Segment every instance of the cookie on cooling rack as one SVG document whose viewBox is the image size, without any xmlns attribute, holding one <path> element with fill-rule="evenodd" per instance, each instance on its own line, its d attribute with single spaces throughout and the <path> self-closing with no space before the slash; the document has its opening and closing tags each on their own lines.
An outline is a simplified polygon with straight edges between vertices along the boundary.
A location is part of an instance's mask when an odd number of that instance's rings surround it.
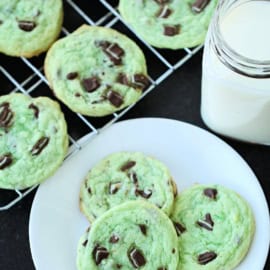
<svg viewBox="0 0 270 270">
<path fill-rule="evenodd" d="M 180 251 L 179 265 L 179 269 L 184 270 L 199 270 L 205 269 L 209 270 L 224 269 L 229 270 L 233 269 L 237 266 L 247 253 L 253 238 L 255 227 L 255 221 L 251 209 L 245 200 L 233 191 L 219 185 L 196 185 L 181 193 L 176 200 L 174 210 L 171 217 L 175 225 L 176 230 L 178 234 L 178 247 Z"/>
<path fill-rule="evenodd" d="M 178 49 L 188 47 L 193 47 L 203 43 L 204 41 L 210 20 L 216 6 L 218 0 L 120 0 L 119 6 L 119 10 L 123 18 L 135 31 L 140 37 L 152 45 L 159 48 Z"/>
<path fill-rule="evenodd" d="M 0 52 L 12 56 L 19 56 L 30 57 L 38 55 L 43 52 L 46 51 L 59 35 L 61 29 L 63 18 L 63 13 L 62 0 L 31 0 L 33 1 L 25 0 L 0 0 Z"/>
<path fill-rule="evenodd" d="M 166 270 L 175 270 L 177 267 L 178 259 L 177 236 L 172 223 L 166 215 L 156 207 L 150 203 L 139 201 L 125 203 L 110 210 L 103 215 L 93 223 L 91 229 L 84 235 L 81 238 L 78 245 L 77 260 L 77 266 L 78 270 L 113 269 L 123 269 Z"/>
<path fill-rule="evenodd" d="M 54 173 L 57 168 L 61 165 L 67 151 L 68 142 L 66 122 L 58 104 L 47 97 L 31 98 L 22 94 L 10 94 L 8 95 L 0 96 L 0 188 L 7 189 L 24 189 L 39 183 L 47 178 Z"/>
<path fill-rule="evenodd" d="M 79 113 L 90 116 L 102 116 L 111 114 L 128 106 L 136 102 L 140 97 L 143 90 L 148 86 L 149 82 L 147 75 L 145 58 L 139 47 L 130 39 L 116 31 L 108 28 L 83 25 L 72 34 L 58 41 L 52 46 L 47 55 L 45 62 L 45 73 L 52 88 L 56 96 L 72 110 Z"/>
<path fill-rule="evenodd" d="M 156 205 L 167 214 L 171 212 L 174 200 L 177 190 L 167 167 L 155 158 L 149 157 L 142 153 L 136 152 L 117 152 L 106 157 L 92 168 L 87 175 L 81 187 L 80 194 L 80 207 L 82 211 L 91 222 L 111 208 L 124 202 L 130 200 L 141 200 L 148 201 Z"/>
</svg>

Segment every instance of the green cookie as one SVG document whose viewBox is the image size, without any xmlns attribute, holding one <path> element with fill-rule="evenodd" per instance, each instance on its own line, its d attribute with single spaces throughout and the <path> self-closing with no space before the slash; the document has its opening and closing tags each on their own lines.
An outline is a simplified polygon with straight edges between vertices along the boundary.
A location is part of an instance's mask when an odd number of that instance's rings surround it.
<svg viewBox="0 0 270 270">
<path fill-rule="evenodd" d="M 0 52 L 12 56 L 19 56 L 30 57 L 38 55 L 48 49 L 58 36 L 61 30 L 63 18 L 63 13 L 62 0 L 0 0 Z"/>
<path fill-rule="evenodd" d="M 197 185 L 184 191 L 181 195 L 177 197 L 174 210 L 171 217 L 174 223 L 178 236 L 178 245 L 180 252 L 180 256 L 178 270 L 230 270 L 235 268 L 241 261 L 247 253 L 253 238 L 255 227 L 255 221 L 251 210 L 246 201 L 233 191 L 218 185 Z"/>
<path fill-rule="evenodd" d="M 11 94 L 0 96 L 0 188 L 7 189 L 23 189 L 32 186 L 41 182 L 53 174 L 61 164 L 67 151 L 68 142 L 66 122 L 58 104 L 47 97 L 31 98 L 22 94 Z"/>
<path fill-rule="evenodd" d="M 156 47 L 161 48 L 178 49 L 188 47 L 193 47 L 203 43 L 205 38 L 209 23 L 217 3 L 217 0 L 120 0 L 119 6 L 119 10 L 123 18 L 135 31 L 139 36 L 150 44 Z"/>
<path fill-rule="evenodd" d="M 90 116 L 102 116 L 107 115 L 124 108 L 134 103 L 140 98 L 143 89 L 147 87 L 149 83 L 146 72 L 146 64 L 144 56 L 141 50 L 135 43 L 125 36 L 114 30 L 103 27 L 88 26 L 84 25 L 68 36 L 56 42 L 48 52 L 45 62 L 45 72 L 51 86 L 56 96 L 72 110 L 79 113 Z"/>
<path fill-rule="evenodd" d="M 157 206 L 167 214 L 170 214 L 173 206 L 174 198 L 176 191 L 176 187 L 166 166 L 158 160 L 137 152 L 118 152 L 108 156 L 93 167 L 90 171 L 81 187 L 80 196 L 80 206 L 82 211 L 90 221 L 98 217 L 111 208 L 124 202 L 130 200 L 147 200 Z"/>
<path fill-rule="evenodd" d="M 129 270 L 137 269 L 146 270 L 176 270 L 178 261 L 177 236 L 172 223 L 166 215 L 155 206 L 146 202 L 140 201 L 134 201 L 125 203 L 112 209 L 107 212 L 94 222 L 90 230 L 86 234 L 81 237 L 78 247 L 77 260 L 77 270 L 94 270 L 98 269 L 103 270 L 114 270 L 118 269 Z"/>
</svg>

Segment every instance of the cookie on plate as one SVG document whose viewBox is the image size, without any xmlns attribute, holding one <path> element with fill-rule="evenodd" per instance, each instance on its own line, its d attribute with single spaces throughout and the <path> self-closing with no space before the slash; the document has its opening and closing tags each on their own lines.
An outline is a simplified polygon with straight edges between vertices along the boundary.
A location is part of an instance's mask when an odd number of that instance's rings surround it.
<svg viewBox="0 0 270 270">
<path fill-rule="evenodd" d="M 193 47 L 203 43 L 205 38 L 209 23 L 217 3 L 217 0 L 120 0 L 119 6 L 119 10 L 123 18 L 135 31 L 140 37 L 152 45 L 159 48 L 178 49 L 188 47 Z"/>
<path fill-rule="evenodd" d="M 15 0 L 0 0 L 0 52 L 12 56 L 19 56 L 30 57 L 38 55 L 48 49 L 58 36 L 61 29 L 63 18 L 63 11 L 62 0 Z"/>
<path fill-rule="evenodd" d="M 167 167 L 157 159 L 149 157 L 139 152 L 117 152 L 106 157 L 92 168 L 87 175 L 81 187 L 80 194 L 80 207 L 82 211 L 91 222 L 111 208 L 124 202 L 130 200 L 146 200 L 154 204 L 167 214 L 171 212 L 174 200 L 177 190 Z"/>
<path fill-rule="evenodd" d="M 78 245 L 77 260 L 77 266 L 78 270 L 85 270 L 106 269 L 114 270 L 118 269 L 131 270 L 135 269 L 154 270 L 173 270 L 177 269 L 178 257 L 177 236 L 172 223 L 166 215 L 156 207 L 148 202 L 138 201 L 134 201 L 125 203 L 110 210 L 103 215 L 93 223 L 91 229 L 81 237 Z"/>
<path fill-rule="evenodd" d="M 246 201 L 235 192 L 219 185 L 196 185 L 181 193 L 176 200 L 174 209 L 171 218 L 174 223 L 178 236 L 178 246 L 181 251 L 179 254 L 179 264 L 178 269 L 185 270 L 212 270 L 223 269 L 230 270 L 235 268 L 241 261 L 247 253 L 253 238 L 255 227 L 255 223 L 252 211 Z"/>
<path fill-rule="evenodd" d="M 66 122 L 58 104 L 47 97 L 31 98 L 22 94 L 11 94 L 0 96 L 0 188 L 7 189 L 23 189 L 32 186 L 41 182 L 53 174 L 57 168 L 61 165 L 67 151 L 68 144 L 67 129 Z"/>
<path fill-rule="evenodd" d="M 102 116 L 111 114 L 128 106 L 134 103 L 140 98 L 143 89 L 147 87 L 149 83 L 147 74 L 145 57 L 140 49 L 134 42 L 124 35 L 112 29 L 101 27 L 83 25 L 70 35 L 56 42 L 48 52 L 45 62 L 45 73 L 52 88 L 56 96 L 72 110 L 79 113 L 90 116 Z"/>
</svg>

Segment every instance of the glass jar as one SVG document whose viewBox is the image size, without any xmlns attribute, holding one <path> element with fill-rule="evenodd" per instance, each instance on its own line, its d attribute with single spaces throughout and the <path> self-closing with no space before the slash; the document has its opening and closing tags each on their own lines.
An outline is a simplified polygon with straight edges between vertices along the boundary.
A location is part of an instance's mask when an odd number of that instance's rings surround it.
<svg viewBox="0 0 270 270">
<path fill-rule="evenodd" d="M 201 105 L 201 115 L 204 122 L 209 128 L 218 133 L 233 138 L 247 142 L 270 145 L 270 37 L 269 33 L 270 19 L 270 1 L 266 0 L 221 0 L 218 5 L 209 27 L 205 43 L 203 58 L 202 88 Z"/>
</svg>

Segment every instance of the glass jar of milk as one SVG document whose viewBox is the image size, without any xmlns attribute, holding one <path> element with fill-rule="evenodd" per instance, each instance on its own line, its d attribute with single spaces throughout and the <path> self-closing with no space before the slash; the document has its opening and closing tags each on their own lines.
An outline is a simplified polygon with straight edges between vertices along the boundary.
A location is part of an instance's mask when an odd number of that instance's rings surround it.
<svg viewBox="0 0 270 270">
<path fill-rule="evenodd" d="M 201 114 L 204 121 L 209 128 L 218 133 L 240 140 L 253 143 L 265 144 L 270 145 L 270 0 L 220 0 L 218 7 L 210 25 L 205 44 L 203 59 L 202 91 L 201 104 Z"/>
</svg>

